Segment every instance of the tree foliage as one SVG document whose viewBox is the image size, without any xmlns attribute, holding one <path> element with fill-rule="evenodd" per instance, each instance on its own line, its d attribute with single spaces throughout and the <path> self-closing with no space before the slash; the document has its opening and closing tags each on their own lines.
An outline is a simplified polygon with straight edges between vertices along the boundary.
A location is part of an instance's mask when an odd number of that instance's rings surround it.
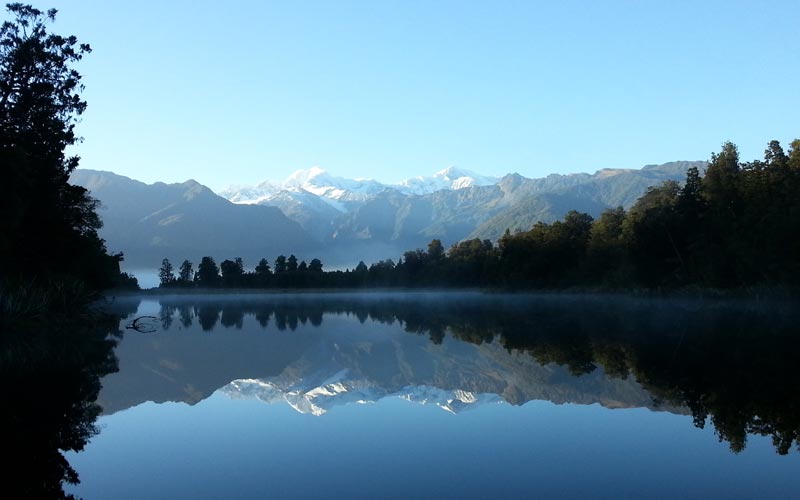
<svg viewBox="0 0 800 500">
<path fill-rule="evenodd" d="M 213 287 L 218 285 L 220 277 L 219 274 L 219 269 L 215 261 L 212 257 L 207 256 L 202 258 L 195 276 L 196 283 L 200 286 L 205 287 Z"/>
<path fill-rule="evenodd" d="M 184 260 L 180 267 L 179 275 L 179 279 L 181 283 L 188 283 L 192 282 L 194 274 L 192 263 L 188 260 Z"/>
<path fill-rule="evenodd" d="M 113 286 L 119 276 L 118 263 L 122 256 L 108 256 L 103 240 L 96 233 L 102 224 L 96 212 L 97 203 L 84 188 L 68 184 L 69 174 L 78 166 L 79 157 L 67 155 L 66 148 L 79 142 L 74 126 L 88 104 L 81 98 L 81 76 L 73 66 L 92 50 L 88 44 L 79 44 L 76 37 L 48 33 L 48 27 L 56 18 L 55 8 L 45 12 L 17 2 L 6 6 L 11 18 L 0 26 L 0 163 L 3 167 L 3 182 L 0 187 L 0 272 L 9 279 L 27 280 L 34 277 L 79 279 L 95 288 Z"/>
<path fill-rule="evenodd" d="M 173 271 L 173 266 L 167 258 L 162 259 L 162 264 L 159 270 L 159 277 L 161 286 L 170 286 L 176 280 L 175 275 Z"/>
</svg>

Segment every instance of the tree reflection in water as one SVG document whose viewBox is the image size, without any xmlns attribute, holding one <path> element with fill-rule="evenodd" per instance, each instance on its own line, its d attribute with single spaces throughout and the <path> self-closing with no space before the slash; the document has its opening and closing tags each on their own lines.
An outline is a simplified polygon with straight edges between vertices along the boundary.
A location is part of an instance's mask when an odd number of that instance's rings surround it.
<svg viewBox="0 0 800 500">
<path fill-rule="evenodd" d="M 541 364 L 553 363 L 566 367 L 575 378 L 601 368 L 606 377 L 634 377 L 651 394 L 654 404 L 688 407 L 698 427 L 710 424 L 735 453 L 745 449 L 748 434 L 770 436 L 778 453 L 785 454 L 797 445 L 800 426 L 800 383 L 795 356 L 800 345 L 799 311 L 795 304 L 756 304 L 745 301 L 678 301 L 597 297 L 542 296 L 538 297 L 456 294 L 308 295 L 228 297 L 161 297 L 161 336 L 198 323 L 198 330 L 217 335 L 216 328 L 241 329 L 248 315 L 261 327 L 291 332 L 302 325 L 320 327 L 326 314 L 351 316 L 354 321 L 399 324 L 409 333 L 428 336 L 433 343 L 442 343 L 447 337 L 475 344 L 497 342 L 509 351 L 526 353 Z M 118 316 L 94 315 L 40 322 L 3 333 L 0 339 L 0 382 L 5 400 L 2 416 L 4 449 L 10 460 L 4 471 L 10 498 L 65 498 L 63 482 L 78 482 L 78 477 L 61 452 L 82 449 L 97 430 L 94 423 L 102 408 L 96 403 L 102 377 L 118 370 L 114 352 L 119 326 Z M 125 313 L 135 312 L 137 304 L 129 304 Z"/>
<path fill-rule="evenodd" d="M 3 448 L 6 459 L 4 467 L 6 498 L 73 498 L 62 490 L 64 483 L 79 483 L 78 476 L 61 451 L 80 451 L 98 431 L 94 423 L 102 410 L 96 401 L 101 386 L 100 378 L 119 369 L 113 350 L 119 334 L 119 318 L 114 315 L 94 312 L 72 317 L 49 318 L 22 325 L 0 335 L 0 388 L 5 402 L 0 423 L 3 430 Z"/>
<path fill-rule="evenodd" d="M 720 440 L 727 441 L 734 453 L 745 449 L 748 434 L 771 436 L 777 452 L 785 455 L 798 440 L 800 429 L 800 383 L 796 354 L 800 345 L 799 314 L 794 304 L 775 303 L 766 305 L 740 300 L 665 300 L 591 296 L 548 296 L 542 297 L 461 295 L 449 296 L 392 294 L 369 296 L 328 294 L 323 296 L 307 295 L 242 297 L 202 301 L 193 305 L 191 298 L 161 298 L 163 329 L 170 329 L 176 310 L 182 326 L 189 326 L 195 318 L 206 332 L 214 329 L 218 321 L 226 328 L 241 328 L 244 316 L 253 315 L 262 326 L 293 331 L 300 324 L 321 325 L 324 313 L 352 315 L 360 322 L 400 323 L 407 332 L 429 336 L 432 342 L 441 343 L 447 334 L 469 343 L 498 342 L 509 350 L 525 352 L 542 364 L 555 363 L 566 367 L 576 378 L 601 366 L 606 376 L 624 378 L 631 375 L 651 393 L 655 404 L 679 405 L 690 409 L 697 427 L 712 423 Z"/>
</svg>

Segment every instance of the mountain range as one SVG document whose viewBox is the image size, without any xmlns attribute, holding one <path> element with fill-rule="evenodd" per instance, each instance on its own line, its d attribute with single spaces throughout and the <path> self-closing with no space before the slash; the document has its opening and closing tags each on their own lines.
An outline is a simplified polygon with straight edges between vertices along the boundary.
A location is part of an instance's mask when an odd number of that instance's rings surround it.
<svg viewBox="0 0 800 500">
<path fill-rule="evenodd" d="M 287 248 L 305 249 L 314 247 L 316 243 L 297 223 L 289 219 L 276 207 L 260 205 L 241 205 L 232 203 L 193 180 L 175 184 L 154 183 L 150 185 L 108 172 L 85 170 L 76 170 L 71 177 L 71 182 L 86 187 L 101 204 L 99 211 L 103 224 L 100 234 L 106 240 L 108 249 L 113 252 L 122 251 L 127 262 L 156 269 L 162 258 L 167 257 L 179 263 L 183 258 L 196 259 L 204 255 L 219 257 L 277 255 Z"/>
<path fill-rule="evenodd" d="M 395 184 L 384 184 L 374 180 L 339 178 L 318 167 L 297 171 L 282 182 L 265 181 L 254 186 L 234 186 L 216 193 L 192 180 L 176 184 L 157 183 L 149 185 L 108 172 L 77 169 L 70 180 L 87 188 L 102 203 L 101 215 L 105 224 L 100 233 L 112 251 L 124 251 L 127 260 L 135 265 L 156 267 L 162 258 L 193 260 L 208 254 L 220 259 L 242 256 L 248 266 L 265 256 L 271 261 L 279 254 L 295 254 L 301 259 L 320 257 L 330 267 L 351 267 L 361 260 L 369 262 L 387 258 L 397 259 L 406 249 L 424 248 L 431 239 L 438 238 L 446 245 L 473 238 L 497 240 L 505 230 L 526 230 L 538 221 L 551 222 L 576 209 L 597 217 L 604 209 L 620 206 L 629 207 L 650 187 L 667 180 L 683 180 L 689 167 L 705 170 L 704 161 L 679 161 L 633 169 L 604 169 L 592 174 L 554 174 L 533 180 L 515 173 L 496 178 L 453 167 Z"/>
</svg>

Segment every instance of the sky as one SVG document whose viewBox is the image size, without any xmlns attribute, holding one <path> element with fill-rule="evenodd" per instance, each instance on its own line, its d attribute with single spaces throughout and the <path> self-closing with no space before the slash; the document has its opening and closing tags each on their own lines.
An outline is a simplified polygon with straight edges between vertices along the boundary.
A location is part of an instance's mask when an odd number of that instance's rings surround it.
<svg viewBox="0 0 800 500">
<path fill-rule="evenodd" d="M 744 160 L 760 158 L 768 141 L 776 138 L 786 145 L 800 134 L 797 117 L 800 110 L 800 11 L 796 2 L 731 1 L 580 1 L 321 1 L 273 2 L 54 0 L 36 7 L 60 9 L 52 32 L 75 35 L 94 49 L 77 67 L 84 77 L 87 108 L 78 129 L 85 140 L 75 148 L 83 168 L 108 170 L 147 182 L 179 182 L 192 178 L 214 189 L 286 177 L 296 170 L 319 166 L 335 175 L 395 182 L 455 165 L 487 175 L 515 172 L 530 177 L 613 168 L 633 168 L 676 160 L 708 159 L 727 139 L 737 144 Z"/>
</svg>

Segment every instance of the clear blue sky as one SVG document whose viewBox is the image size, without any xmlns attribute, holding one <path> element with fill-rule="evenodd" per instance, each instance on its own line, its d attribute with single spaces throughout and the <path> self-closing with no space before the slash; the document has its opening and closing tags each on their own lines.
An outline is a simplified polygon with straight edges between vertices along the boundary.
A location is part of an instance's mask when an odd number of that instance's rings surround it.
<svg viewBox="0 0 800 500">
<path fill-rule="evenodd" d="M 530 177 L 613 167 L 631 168 L 674 160 L 706 159 L 727 139 L 738 144 L 744 160 L 760 157 L 770 138 L 786 142 L 800 135 L 800 6 L 797 2 L 673 1 L 579 2 L 491 1 L 322 1 L 242 2 L 233 7 L 218 1 L 53 1 L 35 6 L 61 10 L 54 32 L 76 35 L 95 49 L 81 64 L 89 107 L 79 128 L 86 141 L 78 148 L 83 167 L 110 170 L 148 182 L 195 179 L 217 190 L 231 184 L 283 178 L 296 169 L 320 166 L 337 175 L 370 177 L 389 182 L 455 165 L 495 176 L 514 171 Z"/>
</svg>

